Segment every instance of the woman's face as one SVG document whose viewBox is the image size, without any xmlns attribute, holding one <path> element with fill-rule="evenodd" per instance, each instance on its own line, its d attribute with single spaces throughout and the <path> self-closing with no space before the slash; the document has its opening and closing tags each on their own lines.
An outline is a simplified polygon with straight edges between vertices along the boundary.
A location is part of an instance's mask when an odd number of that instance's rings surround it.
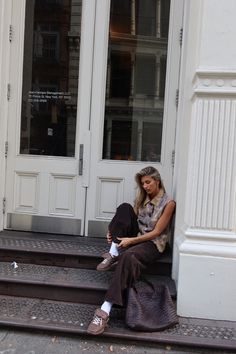
<svg viewBox="0 0 236 354">
<path fill-rule="evenodd" d="M 158 194 L 159 190 L 159 181 L 156 180 L 152 177 L 148 176 L 145 176 L 141 177 L 141 184 L 146 193 L 152 198 L 156 196 Z"/>
</svg>

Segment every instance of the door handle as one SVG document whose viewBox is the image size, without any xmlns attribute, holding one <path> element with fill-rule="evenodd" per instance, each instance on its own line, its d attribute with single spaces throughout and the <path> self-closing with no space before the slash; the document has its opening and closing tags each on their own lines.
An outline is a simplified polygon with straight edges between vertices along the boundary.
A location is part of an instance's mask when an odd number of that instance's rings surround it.
<svg viewBox="0 0 236 354">
<path fill-rule="evenodd" d="M 79 175 L 82 176 L 83 174 L 83 162 L 84 148 L 84 144 L 80 144 L 79 147 Z"/>
</svg>

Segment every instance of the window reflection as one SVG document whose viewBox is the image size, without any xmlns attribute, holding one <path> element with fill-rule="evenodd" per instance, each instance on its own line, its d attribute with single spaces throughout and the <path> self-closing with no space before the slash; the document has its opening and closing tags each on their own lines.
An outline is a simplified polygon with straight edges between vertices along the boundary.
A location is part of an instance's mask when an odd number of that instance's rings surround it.
<svg viewBox="0 0 236 354">
<path fill-rule="evenodd" d="M 116 1 L 111 0 L 110 22 L 110 31 L 113 32 L 121 33 L 125 33 L 129 34 L 130 32 L 131 16 L 131 0 L 125 0 L 127 1 L 121 0 L 114 0 Z"/>
<path fill-rule="evenodd" d="M 135 3 L 135 7 L 136 13 L 135 11 L 136 35 L 152 36 L 156 37 L 157 13 L 157 1 L 155 0 L 147 0 L 149 1 L 141 0 L 136 0 Z"/>
<path fill-rule="evenodd" d="M 161 149 L 163 118 L 167 52 L 170 0 L 111 0 L 110 27 L 109 44 L 107 68 L 106 101 L 104 129 L 103 159 L 147 161 L 160 161 L 161 155 Z"/>
<path fill-rule="evenodd" d="M 23 78 L 21 126 L 21 135 L 20 154 L 31 154 L 57 156 L 75 156 L 75 137 L 77 104 L 78 82 L 80 30 L 82 0 L 73 1 L 67 0 L 26 0 L 26 7 Z"/>
</svg>

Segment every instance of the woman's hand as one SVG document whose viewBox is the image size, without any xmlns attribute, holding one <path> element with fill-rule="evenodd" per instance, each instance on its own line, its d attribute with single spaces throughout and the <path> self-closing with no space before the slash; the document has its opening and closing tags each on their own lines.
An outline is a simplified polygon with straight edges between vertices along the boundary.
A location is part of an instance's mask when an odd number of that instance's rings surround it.
<svg viewBox="0 0 236 354">
<path fill-rule="evenodd" d="M 121 241 L 118 245 L 118 248 L 125 248 L 131 246 L 134 238 L 130 237 L 121 238 L 117 237 L 118 240 Z"/>
<path fill-rule="evenodd" d="M 108 229 L 107 236 L 106 234 L 108 244 L 111 244 L 112 242 L 112 236 L 109 230 Z"/>
</svg>

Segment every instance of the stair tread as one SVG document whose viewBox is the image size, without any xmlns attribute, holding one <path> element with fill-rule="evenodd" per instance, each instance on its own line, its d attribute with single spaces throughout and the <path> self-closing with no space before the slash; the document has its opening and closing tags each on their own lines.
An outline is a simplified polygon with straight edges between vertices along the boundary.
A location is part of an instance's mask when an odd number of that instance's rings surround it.
<svg viewBox="0 0 236 354">
<path fill-rule="evenodd" d="M 67 333 L 86 334 L 86 329 L 90 321 L 97 306 L 84 304 L 27 298 L 0 295 L 0 325 L 11 326 L 24 328 L 49 330 Z M 131 330 L 125 325 L 124 318 L 124 309 L 113 308 L 111 314 L 108 328 L 104 331 L 103 336 L 123 339 L 143 341 L 143 342 L 162 343 L 197 346 L 200 347 L 211 347 L 229 349 L 236 349 L 236 326 L 235 322 L 207 320 L 179 317 L 180 321 L 178 325 L 160 332 L 154 332 L 150 333 L 144 332 L 135 332 Z"/>
<path fill-rule="evenodd" d="M 85 237 L 80 236 L 76 237 L 68 236 L 59 236 L 48 234 L 41 234 L 12 231 L 2 231 L 0 234 L 0 250 L 8 251 L 53 254 L 82 257 L 83 256 L 94 258 L 100 258 L 103 253 L 108 251 L 108 246 L 105 240 L 97 238 Z M 166 251 L 158 261 L 158 263 L 171 263 L 172 259 L 170 251 Z"/>
<path fill-rule="evenodd" d="M 106 290 L 110 282 L 113 272 L 109 271 L 105 272 L 94 270 L 53 266 L 49 266 L 24 263 L 18 263 L 15 269 L 12 264 L 8 262 L 0 262 L 0 282 L 8 282 L 32 284 L 39 284 L 47 286 L 52 286 L 67 287 L 93 289 Z M 171 295 L 176 297 L 176 290 L 175 283 L 169 276 L 151 275 L 146 275 L 147 279 L 157 282 L 164 282 L 169 288 Z"/>
<path fill-rule="evenodd" d="M 24 237 L 18 238 L 5 236 L 0 236 L 0 249 L 7 250 L 35 252 L 55 254 L 79 255 L 94 256 L 98 257 L 103 253 L 107 251 L 106 245 L 102 243 L 98 243 L 90 241 L 85 243 L 82 239 L 75 241 L 56 240 L 46 239 L 41 238 L 33 239 Z"/>
</svg>

